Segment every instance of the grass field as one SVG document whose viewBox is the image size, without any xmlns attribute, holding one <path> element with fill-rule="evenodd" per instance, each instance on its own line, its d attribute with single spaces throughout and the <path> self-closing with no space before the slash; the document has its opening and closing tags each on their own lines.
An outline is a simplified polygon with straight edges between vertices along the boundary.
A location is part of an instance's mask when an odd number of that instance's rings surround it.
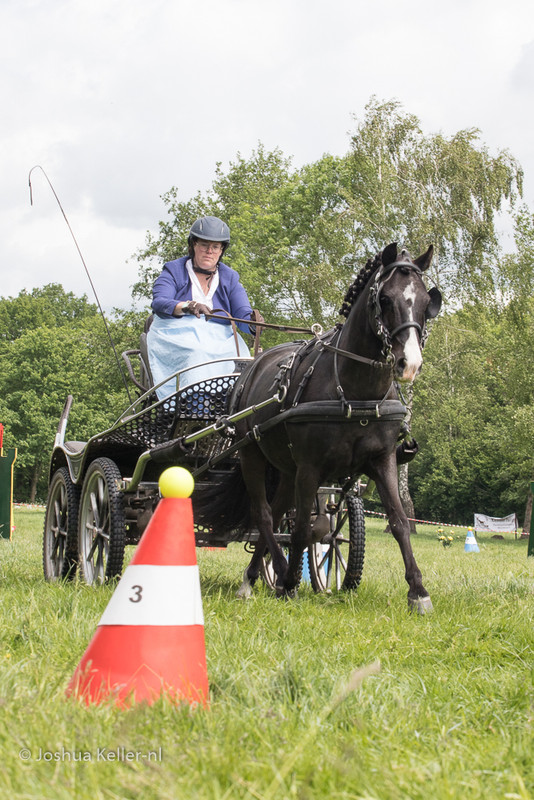
<svg viewBox="0 0 534 800">
<path fill-rule="evenodd" d="M 4 796 L 25 799 L 175 799 L 271 798 L 396 800 L 402 798 L 532 798 L 534 794 L 534 558 L 527 558 L 527 540 L 479 538 L 480 553 L 464 553 L 464 530 L 449 549 L 438 543 L 436 528 L 420 526 L 412 544 L 436 611 L 426 618 L 408 613 L 401 557 L 395 541 L 383 532 L 384 522 L 369 520 L 364 578 L 357 594 L 315 595 L 306 583 L 292 602 L 278 601 L 261 587 L 247 604 L 234 598 L 247 557 L 240 544 L 223 551 L 199 550 L 210 694 L 210 710 L 177 708 L 164 701 L 123 712 L 109 706 L 88 708 L 65 696 L 65 689 L 113 592 L 112 587 L 44 583 L 41 565 L 42 511 L 16 510 L 14 542 L 0 541 L 1 609 L 0 739 L 1 747 L 0 788 Z M 344 690 L 352 674 L 353 690 Z"/>
</svg>

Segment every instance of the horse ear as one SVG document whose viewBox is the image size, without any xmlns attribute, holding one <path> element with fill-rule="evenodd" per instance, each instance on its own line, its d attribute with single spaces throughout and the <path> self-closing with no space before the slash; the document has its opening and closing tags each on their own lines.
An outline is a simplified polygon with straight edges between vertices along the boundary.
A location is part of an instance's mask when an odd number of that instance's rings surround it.
<svg viewBox="0 0 534 800">
<path fill-rule="evenodd" d="M 382 253 L 381 258 L 383 266 L 387 267 L 395 261 L 397 257 L 397 242 L 392 243 L 385 247 Z"/>
<path fill-rule="evenodd" d="M 442 302 L 442 296 L 440 291 L 435 287 L 431 287 L 428 293 L 430 297 L 430 301 L 425 312 L 425 319 L 431 319 L 435 318 L 438 314 L 441 308 Z"/>
<path fill-rule="evenodd" d="M 428 249 L 425 253 L 413 261 L 418 266 L 421 271 L 425 271 L 430 265 L 432 260 L 433 254 L 433 249 L 434 251 L 433 245 L 430 245 Z"/>
</svg>

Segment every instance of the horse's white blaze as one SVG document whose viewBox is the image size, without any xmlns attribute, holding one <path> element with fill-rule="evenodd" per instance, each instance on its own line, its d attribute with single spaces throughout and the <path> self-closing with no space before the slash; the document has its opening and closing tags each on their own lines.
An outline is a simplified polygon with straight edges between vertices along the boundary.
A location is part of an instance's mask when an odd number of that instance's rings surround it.
<svg viewBox="0 0 534 800">
<path fill-rule="evenodd" d="M 421 368 L 422 362 L 422 355 L 418 336 L 415 328 L 409 328 L 409 335 L 404 347 L 404 354 L 405 366 L 401 380 L 409 381 L 413 381 Z M 416 297 L 415 287 L 412 280 L 406 287 L 403 293 L 404 298 L 409 306 L 409 313 L 408 317 L 409 321 L 413 321 L 413 307 Z"/>
</svg>

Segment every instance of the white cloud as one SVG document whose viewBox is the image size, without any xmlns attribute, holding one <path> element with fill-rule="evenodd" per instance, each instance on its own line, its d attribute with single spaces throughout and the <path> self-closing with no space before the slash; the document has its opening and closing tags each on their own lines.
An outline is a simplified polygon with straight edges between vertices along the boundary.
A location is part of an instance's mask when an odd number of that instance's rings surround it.
<svg viewBox="0 0 534 800">
<path fill-rule="evenodd" d="M 146 229 L 154 230 L 165 212 L 159 195 L 176 185 L 183 200 L 211 185 L 216 161 L 229 162 L 238 151 L 247 156 L 260 140 L 268 149 L 278 147 L 298 165 L 319 159 L 324 152 L 345 153 L 354 114 L 361 118 L 369 96 L 400 100 L 407 111 L 419 117 L 425 131 L 450 134 L 464 127 L 479 127 L 490 149 L 509 148 L 526 169 L 526 200 L 534 200 L 531 96 L 534 71 L 531 0 L 452 0 L 446 4 L 421 0 L 361 2 L 352 0 L 216 0 L 91 0 L 4 0 L 0 6 L 1 128 L 0 259 L 3 296 L 49 282 L 62 282 L 68 290 L 90 293 L 90 287 L 67 229 L 45 181 L 34 173 L 34 206 L 30 209 L 27 176 L 34 163 L 43 165 L 61 199 L 105 307 L 131 305 L 129 288 L 137 276 L 136 264 L 126 262 L 144 242 Z"/>
</svg>

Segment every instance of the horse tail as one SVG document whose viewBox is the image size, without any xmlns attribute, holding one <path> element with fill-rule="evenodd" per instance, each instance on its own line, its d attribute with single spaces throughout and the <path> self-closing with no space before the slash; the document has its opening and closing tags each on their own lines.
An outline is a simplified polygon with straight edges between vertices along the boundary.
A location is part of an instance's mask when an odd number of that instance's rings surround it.
<svg viewBox="0 0 534 800">
<path fill-rule="evenodd" d="M 251 525 L 251 514 L 250 499 L 245 484 L 240 463 L 238 461 L 233 469 L 221 477 L 217 476 L 209 485 L 199 485 L 192 496 L 195 525 L 212 530 L 217 534 L 237 538 L 239 534 L 250 529 Z"/>
</svg>

